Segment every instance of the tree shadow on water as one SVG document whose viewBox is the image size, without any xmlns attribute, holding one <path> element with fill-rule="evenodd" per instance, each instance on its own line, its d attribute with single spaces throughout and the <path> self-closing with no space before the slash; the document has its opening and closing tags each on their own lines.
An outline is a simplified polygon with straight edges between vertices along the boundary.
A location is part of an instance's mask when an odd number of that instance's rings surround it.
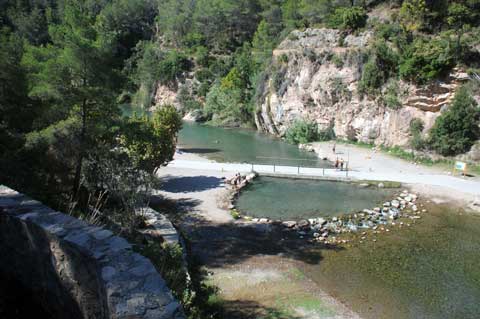
<svg viewBox="0 0 480 319">
<path fill-rule="evenodd" d="M 221 150 L 220 149 L 208 148 L 180 148 L 179 151 L 185 153 L 204 154 L 208 154 L 221 152 Z"/>
</svg>

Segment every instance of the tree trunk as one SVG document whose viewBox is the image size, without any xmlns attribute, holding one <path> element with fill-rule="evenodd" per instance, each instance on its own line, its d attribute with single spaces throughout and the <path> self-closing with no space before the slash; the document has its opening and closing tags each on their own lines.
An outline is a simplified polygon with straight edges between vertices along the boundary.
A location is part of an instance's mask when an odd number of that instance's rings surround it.
<svg viewBox="0 0 480 319">
<path fill-rule="evenodd" d="M 82 126 L 79 138 L 79 144 L 80 150 L 77 158 L 75 171 L 75 175 L 73 185 L 73 190 L 74 198 L 77 198 L 79 189 L 80 188 L 81 172 L 82 168 L 83 160 L 85 156 L 85 144 L 87 111 L 87 102 L 84 98 L 82 105 Z"/>
</svg>

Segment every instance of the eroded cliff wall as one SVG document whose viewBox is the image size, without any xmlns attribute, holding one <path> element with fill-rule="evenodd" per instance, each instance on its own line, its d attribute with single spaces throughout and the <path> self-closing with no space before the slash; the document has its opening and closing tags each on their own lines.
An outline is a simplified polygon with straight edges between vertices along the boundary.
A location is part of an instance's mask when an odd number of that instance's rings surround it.
<svg viewBox="0 0 480 319">
<path fill-rule="evenodd" d="M 264 132 L 282 136 L 296 119 L 312 121 L 318 124 L 320 129 L 325 129 L 332 125 L 337 137 L 369 143 L 382 144 L 388 146 L 407 146 L 410 139 L 410 122 L 415 118 L 421 119 L 425 125 L 425 134 L 432 127 L 442 108 L 446 106 L 453 97 L 457 87 L 468 78 L 467 74 L 456 70 L 443 80 L 421 87 L 399 81 L 395 83 L 398 99 L 402 106 L 395 108 L 387 106 L 381 93 L 375 97 L 368 97 L 359 93 L 358 87 L 363 65 L 366 61 L 368 45 L 373 41 L 372 33 L 368 31 L 355 35 L 343 36 L 340 30 L 326 29 L 308 29 L 304 31 L 293 31 L 279 46 L 274 52 L 269 74 L 265 81 L 255 118 L 257 127 Z"/>
</svg>

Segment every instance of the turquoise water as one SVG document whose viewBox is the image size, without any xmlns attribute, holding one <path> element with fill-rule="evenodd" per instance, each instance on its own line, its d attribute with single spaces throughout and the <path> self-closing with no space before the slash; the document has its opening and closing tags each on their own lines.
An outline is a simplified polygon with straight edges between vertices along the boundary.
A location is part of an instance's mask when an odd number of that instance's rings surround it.
<svg viewBox="0 0 480 319">
<path fill-rule="evenodd" d="M 332 167 L 329 162 L 318 159 L 314 153 L 299 150 L 297 146 L 289 144 L 282 140 L 253 130 L 235 128 L 231 129 L 210 126 L 184 122 L 183 128 L 180 132 L 178 149 L 188 152 L 200 154 L 216 161 L 225 162 L 268 164 L 286 165 L 310 167 Z"/>
<path fill-rule="evenodd" d="M 390 232 L 377 235 L 374 243 L 372 235 L 362 244 L 357 240 L 341 249 L 325 249 L 320 246 L 312 247 L 321 257 L 318 264 L 305 264 L 304 272 L 330 294 L 360 314 L 363 319 L 480 319 L 480 215 L 467 214 L 461 210 L 446 206 L 432 206 L 412 227 L 399 229 L 396 225 Z M 258 179 L 242 193 L 237 203 L 240 209 L 254 216 L 278 219 L 315 217 L 339 214 L 377 205 L 389 197 L 388 190 L 360 189 L 355 186 L 341 183 L 264 178 Z M 296 160 L 282 160 L 282 164 L 310 166 L 324 166 L 325 162 L 317 160 L 313 154 L 302 152 L 297 147 L 254 131 L 211 127 L 185 123 L 184 128 L 180 133 L 180 146 L 185 151 L 198 153 L 219 161 L 269 163 L 280 162 L 263 157 L 292 158 Z"/>
<path fill-rule="evenodd" d="M 480 216 L 465 213 L 460 210 L 444 206 L 431 207 L 414 226 L 396 230 L 376 236 L 378 242 L 373 242 L 371 235 L 364 243 L 338 251 L 321 249 L 322 259 L 319 264 L 306 266 L 305 270 L 313 280 L 317 282 L 333 296 L 346 303 L 365 318 L 379 319 L 383 318 L 408 319 L 426 318 L 437 319 L 473 319 L 480 318 Z"/>
<path fill-rule="evenodd" d="M 252 129 L 230 128 L 217 127 L 195 123 L 188 122 L 184 122 L 182 130 L 179 132 L 178 147 L 181 151 L 198 154 L 213 160 L 220 162 L 267 164 L 271 164 L 310 167 L 332 167 L 331 163 L 321 160 L 313 153 L 300 150 L 296 145 L 292 145 L 270 135 L 264 134 Z M 133 113 L 139 114 L 149 114 L 149 112 L 139 108 L 133 108 L 128 105 L 122 105 L 122 112 L 124 116 L 132 116 Z"/>
<path fill-rule="evenodd" d="M 370 209 L 392 198 L 393 190 L 373 188 L 361 188 L 357 185 L 342 182 L 311 180 L 288 179 L 265 177 L 258 177 L 255 181 L 242 191 L 236 203 L 239 210 L 251 216 L 283 220 L 296 220 L 308 218 L 327 216 L 336 216 L 369 208 Z"/>
</svg>

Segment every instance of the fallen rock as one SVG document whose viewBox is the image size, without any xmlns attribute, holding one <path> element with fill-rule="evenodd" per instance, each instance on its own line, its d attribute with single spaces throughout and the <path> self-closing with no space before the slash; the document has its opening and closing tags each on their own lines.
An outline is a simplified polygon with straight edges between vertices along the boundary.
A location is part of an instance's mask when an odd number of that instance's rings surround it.
<svg viewBox="0 0 480 319">
<path fill-rule="evenodd" d="M 393 206 L 395 208 L 399 208 L 400 206 L 400 202 L 398 200 L 394 200 L 391 202 L 391 206 Z"/>
<path fill-rule="evenodd" d="M 308 223 L 310 222 L 306 220 L 302 220 L 300 221 L 299 221 L 297 225 L 299 226 L 297 227 L 303 228 L 308 227 L 310 223 Z"/>
<path fill-rule="evenodd" d="M 282 225 L 288 228 L 292 228 L 296 226 L 297 224 L 297 222 L 295 221 L 285 221 L 281 223 L 283 224 Z"/>
<path fill-rule="evenodd" d="M 317 224 L 322 226 L 326 224 L 327 222 L 325 219 L 320 217 L 321 218 L 317 218 Z"/>
</svg>

